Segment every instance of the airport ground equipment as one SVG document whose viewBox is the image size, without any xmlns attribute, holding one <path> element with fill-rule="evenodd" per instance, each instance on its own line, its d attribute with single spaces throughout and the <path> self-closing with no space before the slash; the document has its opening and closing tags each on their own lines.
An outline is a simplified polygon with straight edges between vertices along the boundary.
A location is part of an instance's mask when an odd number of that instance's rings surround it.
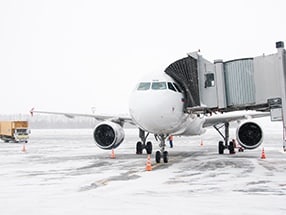
<svg viewBox="0 0 286 215">
<path fill-rule="evenodd" d="M 211 114 L 235 111 L 240 110 L 252 110 L 270 112 L 271 120 L 276 121 L 283 121 L 283 147 L 286 152 L 286 52 L 284 48 L 284 42 L 280 41 L 276 43 L 277 53 L 268 55 L 264 54 L 260 56 L 243 58 L 225 61 L 215 59 L 213 63 L 203 58 L 199 51 L 188 53 L 186 57 L 176 61 L 168 66 L 164 72 L 169 75 L 180 85 L 184 92 L 185 99 L 184 108 L 185 112 L 191 114 Z M 224 136 L 225 145 L 227 148 L 228 134 L 228 126 L 224 125 L 226 130 Z"/>
<path fill-rule="evenodd" d="M 28 126 L 28 121 L 0 121 L 0 139 L 4 140 L 6 142 L 14 142 L 18 143 L 19 142 L 23 142 L 27 143 L 29 138 L 29 134 L 30 132 Z"/>
</svg>

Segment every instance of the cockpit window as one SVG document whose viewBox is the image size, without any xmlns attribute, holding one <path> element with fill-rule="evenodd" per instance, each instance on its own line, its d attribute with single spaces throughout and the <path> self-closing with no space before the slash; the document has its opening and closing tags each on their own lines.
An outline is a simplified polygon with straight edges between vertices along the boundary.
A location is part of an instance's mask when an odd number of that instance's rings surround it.
<svg viewBox="0 0 286 215">
<path fill-rule="evenodd" d="M 138 87 L 137 90 L 149 90 L 150 88 L 151 83 L 149 82 L 141 82 Z"/>
<path fill-rule="evenodd" d="M 167 89 L 166 82 L 153 82 L 152 85 L 152 89 L 155 90 L 162 90 Z"/>
<path fill-rule="evenodd" d="M 173 83 L 175 87 L 178 92 L 182 93 L 182 91 L 180 87 L 175 83 Z"/>
<path fill-rule="evenodd" d="M 176 92 L 176 90 L 172 83 L 170 82 L 166 83 L 168 84 L 168 89 L 169 89 Z"/>
</svg>

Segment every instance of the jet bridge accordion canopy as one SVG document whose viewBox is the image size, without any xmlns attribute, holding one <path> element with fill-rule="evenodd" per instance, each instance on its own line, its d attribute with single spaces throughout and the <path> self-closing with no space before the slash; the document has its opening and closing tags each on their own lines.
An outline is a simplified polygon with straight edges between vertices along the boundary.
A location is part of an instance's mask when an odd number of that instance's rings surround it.
<svg viewBox="0 0 286 215">
<path fill-rule="evenodd" d="M 181 87 L 184 92 L 185 100 L 185 104 L 184 102 L 185 109 L 188 107 L 200 106 L 199 86 L 198 79 L 198 66 L 197 61 L 194 57 L 189 56 L 188 57 L 178 60 L 171 64 L 165 69 L 165 73 L 172 77 Z"/>
</svg>

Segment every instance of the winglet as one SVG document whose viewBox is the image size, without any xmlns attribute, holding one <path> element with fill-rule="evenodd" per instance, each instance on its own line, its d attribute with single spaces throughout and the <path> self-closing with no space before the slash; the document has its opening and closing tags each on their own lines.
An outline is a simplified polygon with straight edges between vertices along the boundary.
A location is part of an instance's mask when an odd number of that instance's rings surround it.
<svg viewBox="0 0 286 215">
<path fill-rule="evenodd" d="M 31 116 L 33 117 L 34 113 L 34 109 L 33 107 L 30 111 Z"/>
</svg>

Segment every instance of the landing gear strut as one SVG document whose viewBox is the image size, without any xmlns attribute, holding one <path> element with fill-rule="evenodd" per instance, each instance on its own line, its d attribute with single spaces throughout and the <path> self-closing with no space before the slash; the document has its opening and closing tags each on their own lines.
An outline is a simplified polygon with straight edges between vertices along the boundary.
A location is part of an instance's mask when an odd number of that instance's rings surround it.
<svg viewBox="0 0 286 215">
<path fill-rule="evenodd" d="M 222 137 L 224 141 L 219 141 L 218 146 L 218 150 L 219 154 L 224 154 L 224 150 L 227 149 L 228 149 L 230 154 L 234 154 L 235 152 L 234 148 L 235 148 L 234 142 L 232 140 L 228 145 L 229 137 L 229 124 L 230 123 L 226 122 L 223 124 L 215 125 L 213 126 L 218 132 Z M 221 127 L 222 129 L 224 126 L 224 134 L 220 131 Z"/>
<path fill-rule="evenodd" d="M 161 162 L 161 158 L 163 158 L 163 161 L 164 163 L 168 163 L 168 151 L 165 151 L 165 147 L 166 147 L 165 141 L 167 137 L 166 135 L 157 135 L 156 138 L 158 138 L 160 141 L 160 151 L 156 151 L 155 157 L 156 163 L 160 163 Z"/>
<path fill-rule="evenodd" d="M 136 145 L 136 154 L 141 154 L 143 153 L 143 149 L 146 149 L 147 154 L 152 154 L 152 144 L 149 140 L 146 144 L 147 137 L 149 136 L 149 131 L 145 136 L 145 131 L 141 129 L 139 129 L 139 137 L 141 140 L 142 141 L 138 141 Z"/>
</svg>

